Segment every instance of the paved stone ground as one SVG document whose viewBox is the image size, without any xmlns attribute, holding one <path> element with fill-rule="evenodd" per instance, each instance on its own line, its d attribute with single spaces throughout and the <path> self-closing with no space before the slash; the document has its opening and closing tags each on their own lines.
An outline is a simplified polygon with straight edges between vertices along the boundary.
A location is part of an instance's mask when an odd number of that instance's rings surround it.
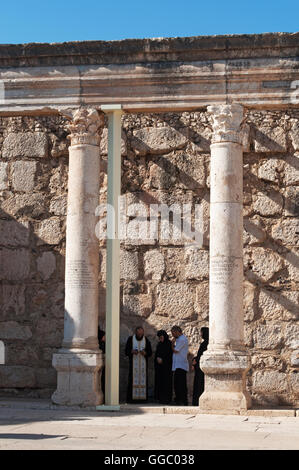
<svg viewBox="0 0 299 470">
<path fill-rule="evenodd" d="M 214 415 L 192 414 L 171 414 L 135 412 L 131 410 L 119 412 L 105 412 L 59 409 L 48 409 L 38 403 L 26 407 L 26 402 L 16 402 L 15 406 L 0 402 L 0 450 L 97 450 L 170 450 L 209 450 L 214 449 L 221 450 L 236 449 L 257 450 L 299 450 L 299 418 L 283 416 L 279 417 Z"/>
</svg>

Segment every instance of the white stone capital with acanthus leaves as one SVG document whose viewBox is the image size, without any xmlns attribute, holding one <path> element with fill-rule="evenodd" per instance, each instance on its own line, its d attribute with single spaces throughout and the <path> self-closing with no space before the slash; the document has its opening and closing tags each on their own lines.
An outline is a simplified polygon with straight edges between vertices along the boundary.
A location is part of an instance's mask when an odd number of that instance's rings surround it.
<svg viewBox="0 0 299 470">
<path fill-rule="evenodd" d="M 105 122 L 105 116 L 103 112 L 99 111 L 94 108 L 81 106 L 83 107 L 76 109 L 63 110 L 61 113 L 69 120 L 68 127 L 70 134 L 68 137 L 71 141 L 71 146 L 84 144 L 91 145 L 95 145 L 99 146 L 100 139 Z"/>
</svg>

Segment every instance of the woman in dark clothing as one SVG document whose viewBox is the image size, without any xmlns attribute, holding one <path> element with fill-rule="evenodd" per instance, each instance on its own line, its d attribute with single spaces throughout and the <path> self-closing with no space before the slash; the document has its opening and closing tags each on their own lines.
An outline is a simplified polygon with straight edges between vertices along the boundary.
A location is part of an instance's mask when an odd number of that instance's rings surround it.
<svg viewBox="0 0 299 470">
<path fill-rule="evenodd" d="M 199 402 L 199 398 L 204 390 L 204 374 L 199 365 L 202 354 L 207 350 L 209 338 L 209 330 L 206 326 L 201 329 L 201 336 L 203 340 L 199 348 L 197 355 L 193 360 L 192 364 L 195 372 L 194 379 L 193 391 L 193 395 L 192 406 L 198 406 Z"/>
<path fill-rule="evenodd" d="M 162 404 L 170 404 L 172 397 L 172 346 L 167 333 L 163 330 L 159 330 L 157 334 L 159 341 L 156 351 L 155 356 L 155 399 L 159 401 Z"/>
</svg>

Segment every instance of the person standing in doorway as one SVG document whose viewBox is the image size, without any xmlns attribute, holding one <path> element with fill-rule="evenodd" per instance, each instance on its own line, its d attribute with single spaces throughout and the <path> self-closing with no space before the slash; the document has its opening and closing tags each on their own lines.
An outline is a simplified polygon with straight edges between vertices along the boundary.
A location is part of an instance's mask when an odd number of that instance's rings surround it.
<svg viewBox="0 0 299 470">
<path fill-rule="evenodd" d="M 188 341 L 186 337 L 179 326 L 176 325 L 172 327 L 171 332 L 173 337 L 172 344 L 173 357 L 172 364 L 172 368 L 174 380 L 175 404 L 187 406 L 188 405 L 187 390 L 187 373 L 189 370 L 189 365 L 187 357 L 188 353 Z"/>
<path fill-rule="evenodd" d="M 143 327 L 137 327 L 135 330 L 135 334 L 129 337 L 126 344 L 125 353 L 129 358 L 129 370 L 127 394 L 127 402 L 130 403 L 147 401 L 148 397 L 148 359 L 152 354 L 151 342 L 145 336 Z"/>
</svg>

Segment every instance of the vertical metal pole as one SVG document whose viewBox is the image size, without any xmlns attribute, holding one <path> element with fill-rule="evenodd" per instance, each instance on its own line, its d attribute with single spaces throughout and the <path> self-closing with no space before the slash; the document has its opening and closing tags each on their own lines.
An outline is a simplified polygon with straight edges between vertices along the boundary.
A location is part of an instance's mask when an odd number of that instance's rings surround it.
<svg viewBox="0 0 299 470">
<path fill-rule="evenodd" d="M 0 364 L 5 364 L 5 347 L 3 341 L 0 341 Z"/>
<path fill-rule="evenodd" d="M 108 113 L 108 162 L 107 221 L 107 264 L 106 307 L 106 327 L 105 376 L 105 405 L 115 406 L 119 405 L 119 343 L 120 321 L 119 309 L 120 303 L 120 266 L 119 262 L 120 256 L 119 223 L 119 198 L 121 191 L 121 116 L 122 114 L 121 105 L 106 105 L 101 107 L 102 111 Z"/>
</svg>

